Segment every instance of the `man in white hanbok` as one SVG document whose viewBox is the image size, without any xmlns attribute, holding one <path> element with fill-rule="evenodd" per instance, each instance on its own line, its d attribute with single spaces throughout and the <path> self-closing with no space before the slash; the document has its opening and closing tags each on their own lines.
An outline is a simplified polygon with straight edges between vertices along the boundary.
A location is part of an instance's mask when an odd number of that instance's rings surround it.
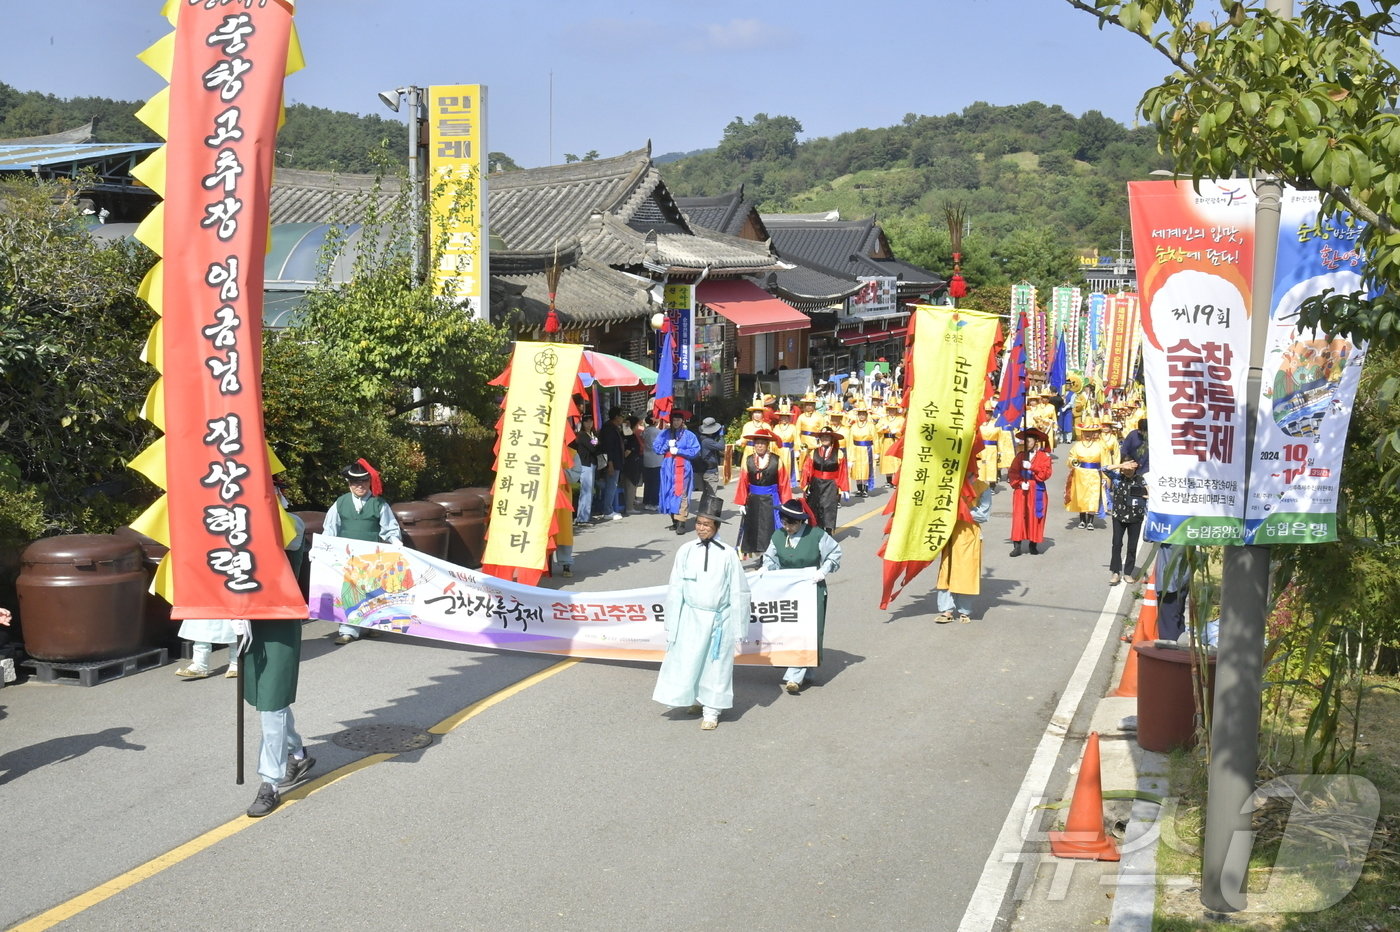
<svg viewBox="0 0 1400 932">
<path fill-rule="evenodd" d="M 652 699 L 668 706 L 703 712 L 702 730 L 716 729 L 720 712 L 733 706 L 733 669 L 736 645 L 745 634 L 750 620 L 751 593 L 736 550 L 718 540 L 722 501 L 712 495 L 701 502 L 695 525 L 697 539 L 682 546 L 677 553 L 670 578 L 664 618 L 667 648 Z"/>
</svg>

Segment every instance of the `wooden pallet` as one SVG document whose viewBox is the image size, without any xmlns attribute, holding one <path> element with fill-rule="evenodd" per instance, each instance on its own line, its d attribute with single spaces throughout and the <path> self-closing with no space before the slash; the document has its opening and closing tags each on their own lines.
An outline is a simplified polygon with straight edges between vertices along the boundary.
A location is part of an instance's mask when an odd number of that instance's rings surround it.
<svg viewBox="0 0 1400 932">
<path fill-rule="evenodd" d="M 169 663 L 169 652 L 164 648 L 156 648 L 123 658 L 92 662 L 78 663 L 49 662 L 31 658 L 24 660 L 20 665 L 32 672 L 41 683 L 57 683 L 89 687 L 161 666 Z"/>
</svg>

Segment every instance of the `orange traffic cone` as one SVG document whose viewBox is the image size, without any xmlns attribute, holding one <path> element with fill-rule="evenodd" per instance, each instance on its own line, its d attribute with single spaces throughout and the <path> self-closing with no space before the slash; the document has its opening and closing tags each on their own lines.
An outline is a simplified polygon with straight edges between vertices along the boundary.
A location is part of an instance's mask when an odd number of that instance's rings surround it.
<svg viewBox="0 0 1400 932">
<path fill-rule="evenodd" d="M 1118 861 L 1120 857 L 1116 844 L 1106 836 L 1104 828 L 1098 732 L 1090 732 L 1064 831 L 1048 833 L 1052 855 L 1064 858 Z"/>
<path fill-rule="evenodd" d="M 1119 685 L 1108 695 L 1116 697 L 1136 697 L 1138 693 L 1138 652 L 1131 648 L 1142 642 L 1154 641 L 1158 638 L 1157 621 L 1158 613 L 1154 571 L 1149 574 L 1131 644 Z"/>
</svg>

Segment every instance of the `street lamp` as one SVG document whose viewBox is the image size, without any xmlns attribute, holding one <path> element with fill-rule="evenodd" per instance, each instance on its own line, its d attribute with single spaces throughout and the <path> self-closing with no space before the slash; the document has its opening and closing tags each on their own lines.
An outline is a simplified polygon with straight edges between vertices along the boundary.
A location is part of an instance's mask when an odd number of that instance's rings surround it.
<svg viewBox="0 0 1400 932">
<path fill-rule="evenodd" d="M 419 176 L 419 157 L 424 89 L 411 85 L 377 93 L 378 98 L 392 111 L 399 112 L 401 99 L 406 99 L 410 107 L 407 123 L 408 127 L 408 173 L 411 192 L 410 205 L 410 227 L 413 238 L 413 247 L 411 255 L 412 283 L 417 285 L 420 279 L 423 234 L 420 225 L 423 185 Z"/>
</svg>

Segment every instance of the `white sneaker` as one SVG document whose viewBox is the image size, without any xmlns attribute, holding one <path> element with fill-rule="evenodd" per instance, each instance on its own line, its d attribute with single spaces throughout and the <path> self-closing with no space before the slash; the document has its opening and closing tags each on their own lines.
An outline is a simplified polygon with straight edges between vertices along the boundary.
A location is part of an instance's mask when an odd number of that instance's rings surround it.
<svg viewBox="0 0 1400 932">
<path fill-rule="evenodd" d="M 623 516 L 617 513 L 611 513 L 610 520 L 614 521 L 621 520 Z"/>
</svg>

